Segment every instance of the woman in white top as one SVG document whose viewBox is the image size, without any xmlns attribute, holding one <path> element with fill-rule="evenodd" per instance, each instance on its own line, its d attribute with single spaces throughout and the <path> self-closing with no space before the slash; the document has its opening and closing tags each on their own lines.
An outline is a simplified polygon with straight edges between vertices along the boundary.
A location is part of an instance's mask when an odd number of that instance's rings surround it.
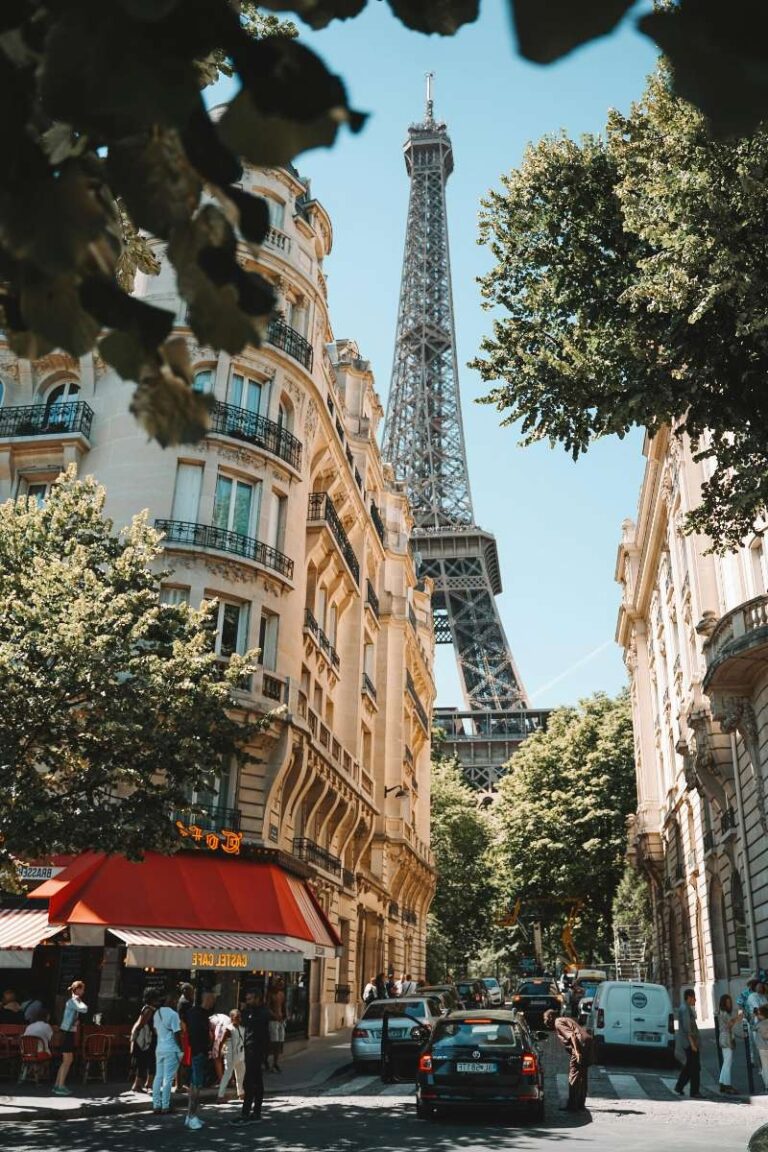
<svg viewBox="0 0 768 1152">
<path fill-rule="evenodd" d="M 233 1009 L 230 1014 L 230 1022 L 224 1033 L 221 1045 L 224 1056 L 224 1063 L 225 1069 L 218 1088 L 218 1099 L 223 1100 L 233 1074 L 234 1074 L 238 1098 L 243 1099 L 243 1082 L 245 1067 L 244 1033 L 241 1023 L 241 1014 L 239 1009 Z"/>
<path fill-rule="evenodd" d="M 152 1025 L 157 1036 L 156 1057 L 156 1067 L 152 1090 L 153 1112 L 161 1114 L 169 1113 L 172 1083 L 182 1055 L 181 1042 L 181 1022 L 177 1011 L 171 1007 L 171 997 L 167 996 L 163 1005 L 155 1010 Z"/>
<path fill-rule="evenodd" d="M 65 1005 L 60 1027 L 62 1060 L 52 1092 L 57 1095 L 70 1095 L 71 1091 L 66 1086 L 66 1080 L 74 1059 L 78 1022 L 80 1016 L 89 1010 L 82 998 L 85 991 L 85 983 L 79 980 L 69 986 L 68 990 L 70 996 Z"/>
<path fill-rule="evenodd" d="M 717 1019 L 719 1043 L 723 1058 L 723 1062 L 719 1079 L 720 1092 L 729 1095 L 738 1095 L 737 1091 L 732 1087 L 732 1068 L 735 1046 L 734 1028 L 742 1019 L 741 1012 L 734 1014 L 732 998 L 727 993 L 720 997 Z"/>
</svg>

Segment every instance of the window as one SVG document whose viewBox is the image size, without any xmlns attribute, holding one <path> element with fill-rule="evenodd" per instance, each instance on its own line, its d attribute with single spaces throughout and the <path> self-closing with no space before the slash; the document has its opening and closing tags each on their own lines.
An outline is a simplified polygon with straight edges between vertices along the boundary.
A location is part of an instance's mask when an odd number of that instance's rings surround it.
<svg viewBox="0 0 768 1152">
<path fill-rule="evenodd" d="M 160 590 L 160 603 L 164 605 L 175 606 L 183 604 L 189 604 L 190 600 L 190 587 L 162 586 Z"/>
<path fill-rule="evenodd" d="M 363 671 L 372 682 L 375 677 L 375 652 L 373 643 L 367 642 L 364 646 L 364 660 Z"/>
<path fill-rule="evenodd" d="M 253 414 L 262 414 L 268 405 L 269 385 L 238 373 L 233 373 L 230 380 L 228 396 L 228 403 L 233 406 L 241 408 Z"/>
<path fill-rule="evenodd" d="M 744 900 L 742 883 L 738 872 L 734 870 L 731 875 L 731 900 L 736 958 L 738 971 L 743 972 L 751 968 Z"/>
<path fill-rule="evenodd" d="M 22 477 L 19 484 L 18 493 L 19 497 L 26 497 L 34 499 L 39 507 L 42 507 L 47 497 L 50 487 L 50 481 L 33 481 Z"/>
<path fill-rule="evenodd" d="M 253 529 L 258 520 L 258 509 L 260 484 L 256 485 L 219 473 L 217 478 L 213 510 L 213 526 L 245 536 L 255 536 Z"/>
<path fill-rule="evenodd" d="M 47 423 L 64 425 L 73 420 L 74 414 L 71 405 L 76 400 L 80 390 L 79 385 L 72 381 L 67 381 L 51 389 L 45 401 L 45 417 Z"/>
<path fill-rule="evenodd" d="M 264 611 L 261 616 L 259 636 L 260 662 L 267 671 L 276 671 L 279 622 L 279 616 L 274 613 Z"/>
<path fill-rule="evenodd" d="M 334 647 L 336 646 L 338 629 L 338 610 L 336 605 L 332 604 L 329 609 L 328 630 L 328 636 L 331 643 Z"/>
<path fill-rule="evenodd" d="M 327 600 L 327 591 L 323 586 L 317 589 L 316 608 L 316 618 L 321 628 L 325 631 L 326 622 Z"/>
<path fill-rule="evenodd" d="M 214 388 L 214 373 L 212 369 L 204 369 L 195 373 L 192 387 L 194 392 L 198 393 L 207 394 L 212 393 Z"/>
<path fill-rule="evenodd" d="M 270 512 L 269 516 L 268 544 L 279 551 L 283 551 L 284 547 L 287 510 L 287 497 L 273 489 L 271 496 Z"/>
<path fill-rule="evenodd" d="M 291 406 L 282 397 L 278 406 L 277 421 L 278 427 L 289 432 L 292 430 L 292 411 Z"/>
<path fill-rule="evenodd" d="M 198 522 L 199 506 L 203 472 L 203 466 L 196 464 L 178 463 L 172 507 L 172 519 L 177 521 L 190 522 Z"/>
<path fill-rule="evenodd" d="M 217 626 L 215 650 L 218 655 L 224 658 L 228 658 L 235 653 L 242 655 L 246 652 L 248 639 L 249 605 L 220 599 L 217 611 Z"/>
<path fill-rule="evenodd" d="M 268 208 L 270 226 L 274 228 L 282 230 L 284 226 L 285 216 L 285 203 L 268 196 L 265 197 Z"/>
</svg>

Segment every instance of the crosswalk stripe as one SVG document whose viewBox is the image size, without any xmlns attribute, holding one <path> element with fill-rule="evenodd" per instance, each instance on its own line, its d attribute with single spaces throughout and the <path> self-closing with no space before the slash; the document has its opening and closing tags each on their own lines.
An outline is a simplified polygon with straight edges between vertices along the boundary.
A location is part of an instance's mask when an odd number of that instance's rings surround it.
<svg viewBox="0 0 768 1152">
<path fill-rule="evenodd" d="M 648 1095 L 639 1082 L 634 1076 L 628 1075 L 622 1075 L 614 1073 L 608 1073 L 608 1079 L 614 1089 L 617 1093 L 619 1099 L 648 1099 Z"/>
<path fill-rule="evenodd" d="M 567 1097 L 568 1093 L 568 1080 L 567 1075 L 558 1073 L 556 1077 L 559 1095 Z"/>
<path fill-rule="evenodd" d="M 660 1077 L 660 1082 L 671 1092 L 676 1095 L 675 1088 L 677 1081 L 675 1078 Z"/>
<path fill-rule="evenodd" d="M 340 1084 L 336 1084 L 324 1090 L 320 1095 L 327 1096 L 345 1096 L 354 1094 L 376 1083 L 382 1083 L 379 1076 L 359 1076 Z"/>
<path fill-rule="evenodd" d="M 415 1092 L 415 1088 L 409 1084 L 405 1083 L 396 1083 L 385 1086 L 378 1095 L 385 1096 L 400 1096 L 404 1098 L 411 1098 Z"/>
</svg>

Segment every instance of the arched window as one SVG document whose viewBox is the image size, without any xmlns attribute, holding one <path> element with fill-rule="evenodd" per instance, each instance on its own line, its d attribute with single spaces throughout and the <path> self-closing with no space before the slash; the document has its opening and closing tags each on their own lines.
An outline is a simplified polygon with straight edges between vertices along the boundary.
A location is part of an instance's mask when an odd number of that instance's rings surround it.
<svg viewBox="0 0 768 1152">
<path fill-rule="evenodd" d="M 212 369 L 204 369 L 196 372 L 193 378 L 193 382 L 192 387 L 194 392 L 206 394 L 213 392 L 214 384 L 214 373 Z"/>
<path fill-rule="evenodd" d="M 285 396 L 281 395 L 277 415 L 277 423 L 280 429 L 284 429 L 287 432 L 291 432 L 293 424 L 293 411 L 292 406 Z"/>
<path fill-rule="evenodd" d="M 731 904 L 733 921 L 734 939 L 737 967 L 739 971 L 750 970 L 750 960 L 746 918 L 742 883 L 738 872 L 734 869 L 731 875 Z"/>
<path fill-rule="evenodd" d="M 725 916 L 722 886 L 717 878 L 713 878 L 710 883 L 709 896 L 709 913 L 713 955 L 714 975 L 716 980 L 728 978 L 729 974 L 728 954 L 725 933 Z"/>
<path fill-rule="evenodd" d="M 74 405 L 80 392 L 80 385 L 73 381 L 65 381 L 52 389 L 45 398 L 45 419 L 47 424 L 56 425 L 72 425 L 75 417 Z"/>
</svg>

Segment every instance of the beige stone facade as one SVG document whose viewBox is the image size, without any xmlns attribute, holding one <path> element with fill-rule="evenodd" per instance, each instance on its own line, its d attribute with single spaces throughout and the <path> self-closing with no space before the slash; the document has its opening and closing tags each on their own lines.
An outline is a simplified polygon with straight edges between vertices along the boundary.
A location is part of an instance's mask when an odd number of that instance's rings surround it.
<svg viewBox="0 0 768 1152">
<path fill-rule="evenodd" d="M 625 521 L 615 574 L 624 591 L 616 633 L 630 674 L 639 808 L 630 828 L 630 855 L 651 886 L 655 920 L 654 975 L 678 994 L 683 986 L 695 986 L 704 1017 L 709 1019 L 721 993 L 741 991 L 746 975 L 768 962 L 768 812 L 765 781 L 768 766 L 768 545 L 758 533 L 736 552 L 721 557 L 711 553 L 709 539 L 682 534 L 685 514 L 698 505 L 709 462 L 693 460 L 689 444 L 663 429 L 644 445 L 647 462 L 636 522 Z"/>
<path fill-rule="evenodd" d="M 43 498 L 47 485 L 70 460 L 107 487 L 107 510 L 118 526 L 143 509 L 165 534 L 165 562 L 173 571 L 161 593 L 165 599 L 217 600 L 219 654 L 261 648 L 260 668 L 241 704 L 258 712 L 283 707 L 254 751 L 259 761 L 221 784 L 210 818 L 228 809 L 247 840 L 310 878 L 344 945 L 340 958 L 315 960 L 309 1032 L 326 1033 L 352 1020 L 364 981 L 387 966 L 424 974 L 426 918 L 435 885 L 429 830 L 430 721 L 435 692 L 430 588 L 419 586 L 409 546 L 410 519 L 406 499 L 383 467 L 375 437 L 382 412 L 370 366 L 352 340 L 333 340 L 323 265 L 332 245 L 331 221 L 300 178 L 284 169 L 246 173 L 243 186 L 268 197 L 272 226 L 257 267 L 277 287 L 281 309 L 263 345 L 233 357 L 195 344 L 167 262 L 157 278 L 138 277 L 137 294 L 174 312 L 193 359 L 196 387 L 212 392 L 216 402 L 209 435 L 198 444 L 164 451 L 148 440 L 128 411 L 131 391 L 96 355 L 75 362 L 58 352 L 34 363 L 17 360 L 0 345 L 0 500 L 27 492 Z"/>
</svg>

